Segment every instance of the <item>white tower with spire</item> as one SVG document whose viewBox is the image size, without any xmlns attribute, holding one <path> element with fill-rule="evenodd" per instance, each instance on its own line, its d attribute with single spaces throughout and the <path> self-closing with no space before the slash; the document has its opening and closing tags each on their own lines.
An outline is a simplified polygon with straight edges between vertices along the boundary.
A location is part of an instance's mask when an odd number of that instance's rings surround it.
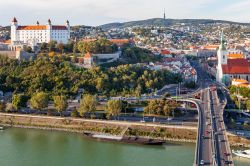
<svg viewBox="0 0 250 166">
<path fill-rule="evenodd" d="M 16 18 L 14 17 L 11 23 L 11 41 L 12 45 L 16 40 L 17 42 L 17 34 L 18 22 Z"/>
<path fill-rule="evenodd" d="M 217 69 L 217 73 L 216 78 L 217 82 L 223 83 L 223 72 L 222 65 L 227 65 L 227 56 L 228 52 L 227 52 L 225 44 L 226 42 L 224 38 L 224 34 L 222 30 L 221 37 L 221 43 L 219 47 L 219 49 L 217 53 L 218 62 Z"/>
<path fill-rule="evenodd" d="M 66 25 L 68 32 L 68 38 L 70 38 L 70 24 L 68 20 L 66 21 Z"/>
<path fill-rule="evenodd" d="M 50 42 L 52 39 L 52 34 L 51 36 L 52 28 L 52 24 L 50 19 L 49 18 L 46 26 L 47 28 L 46 27 L 47 35 L 47 42 Z"/>
</svg>

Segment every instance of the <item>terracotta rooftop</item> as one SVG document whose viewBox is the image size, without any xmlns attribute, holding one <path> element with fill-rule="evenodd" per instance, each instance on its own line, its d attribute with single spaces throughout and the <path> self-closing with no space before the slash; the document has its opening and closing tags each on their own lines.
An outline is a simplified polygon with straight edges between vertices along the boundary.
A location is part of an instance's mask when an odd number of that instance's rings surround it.
<svg viewBox="0 0 250 166">
<path fill-rule="evenodd" d="M 17 30 L 45 30 L 48 28 L 44 25 L 37 25 L 33 26 L 18 26 Z"/>
<path fill-rule="evenodd" d="M 84 56 L 84 58 L 91 58 L 92 56 L 92 54 L 88 52 L 88 54 L 87 52 Z"/>
<path fill-rule="evenodd" d="M 31 25 L 33 26 L 18 26 L 17 30 L 46 30 L 47 28 L 47 26 L 45 25 L 33 25 L 35 26 Z M 52 26 L 52 30 L 67 30 L 67 27 L 65 26 Z"/>
<path fill-rule="evenodd" d="M 161 53 L 161 55 L 168 55 L 172 53 L 168 50 L 162 50 Z"/>
<path fill-rule="evenodd" d="M 244 58 L 244 54 L 229 54 L 228 57 L 230 59 L 243 59 Z"/>
<path fill-rule="evenodd" d="M 222 65 L 222 69 L 224 74 L 250 74 L 250 67 L 249 63 L 247 59 L 228 59 L 228 63 L 226 65 Z"/>
</svg>

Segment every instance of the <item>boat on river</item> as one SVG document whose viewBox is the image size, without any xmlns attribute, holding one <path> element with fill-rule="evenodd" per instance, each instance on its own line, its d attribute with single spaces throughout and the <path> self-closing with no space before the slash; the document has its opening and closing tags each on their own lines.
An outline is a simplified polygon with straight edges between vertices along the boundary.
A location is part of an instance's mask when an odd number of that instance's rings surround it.
<svg viewBox="0 0 250 166">
<path fill-rule="evenodd" d="M 234 151 L 235 150 L 232 151 L 234 155 L 235 154 L 237 156 L 245 158 L 249 158 L 250 160 L 250 150 L 236 150 Z"/>
<path fill-rule="evenodd" d="M 124 143 L 133 144 L 152 145 L 161 145 L 165 143 L 165 141 L 161 140 L 147 138 L 134 136 L 117 136 L 102 134 L 97 134 L 89 132 L 85 132 L 82 134 L 86 137 L 102 141 L 116 142 L 120 142 Z"/>
</svg>

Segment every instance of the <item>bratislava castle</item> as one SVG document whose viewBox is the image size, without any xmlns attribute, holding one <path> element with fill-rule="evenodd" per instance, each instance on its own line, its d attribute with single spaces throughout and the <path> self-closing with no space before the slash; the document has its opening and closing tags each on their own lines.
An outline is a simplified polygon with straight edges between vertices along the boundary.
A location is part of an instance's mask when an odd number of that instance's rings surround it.
<svg viewBox="0 0 250 166">
<path fill-rule="evenodd" d="M 11 40 L 12 44 L 17 44 L 26 43 L 35 45 L 39 43 L 43 43 L 43 42 L 47 43 L 51 41 L 57 41 L 57 43 L 62 43 L 66 44 L 69 41 L 70 37 L 70 27 L 69 20 L 68 22 L 67 20 L 65 25 L 52 25 L 51 20 L 49 19 L 47 24 L 45 25 L 40 25 L 38 21 L 37 21 L 36 25 L 32 25 L 22 26 L 18 25 L 18 20 L 14 17 L 11 24 Z"/>
</svg>

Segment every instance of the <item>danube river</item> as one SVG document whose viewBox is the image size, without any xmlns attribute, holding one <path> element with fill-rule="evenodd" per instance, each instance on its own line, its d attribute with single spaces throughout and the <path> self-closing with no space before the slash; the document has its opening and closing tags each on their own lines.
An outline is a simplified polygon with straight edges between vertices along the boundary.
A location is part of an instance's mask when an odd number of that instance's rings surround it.
<svg viewBox="0 0 250 166">
<path fill-rule="evenodd" d="M 0 165 L 3 166 L 77 166 L 81 165 L 88 166 L 160 166 L 192 166 L 194 160 L 195 144 L 176 144 L 170 143 L 163 146 L 150 146 L 128 145 L 117 143 L 110 143 L 98 142 L 84 138 L 78 134 L 60 132 L 56 132 L 26 129 L 19 129 L 11 128 L 0 132 Z M 250 166 L 250 160 L 236 159 L 235 166 Z"/>
</svg>

